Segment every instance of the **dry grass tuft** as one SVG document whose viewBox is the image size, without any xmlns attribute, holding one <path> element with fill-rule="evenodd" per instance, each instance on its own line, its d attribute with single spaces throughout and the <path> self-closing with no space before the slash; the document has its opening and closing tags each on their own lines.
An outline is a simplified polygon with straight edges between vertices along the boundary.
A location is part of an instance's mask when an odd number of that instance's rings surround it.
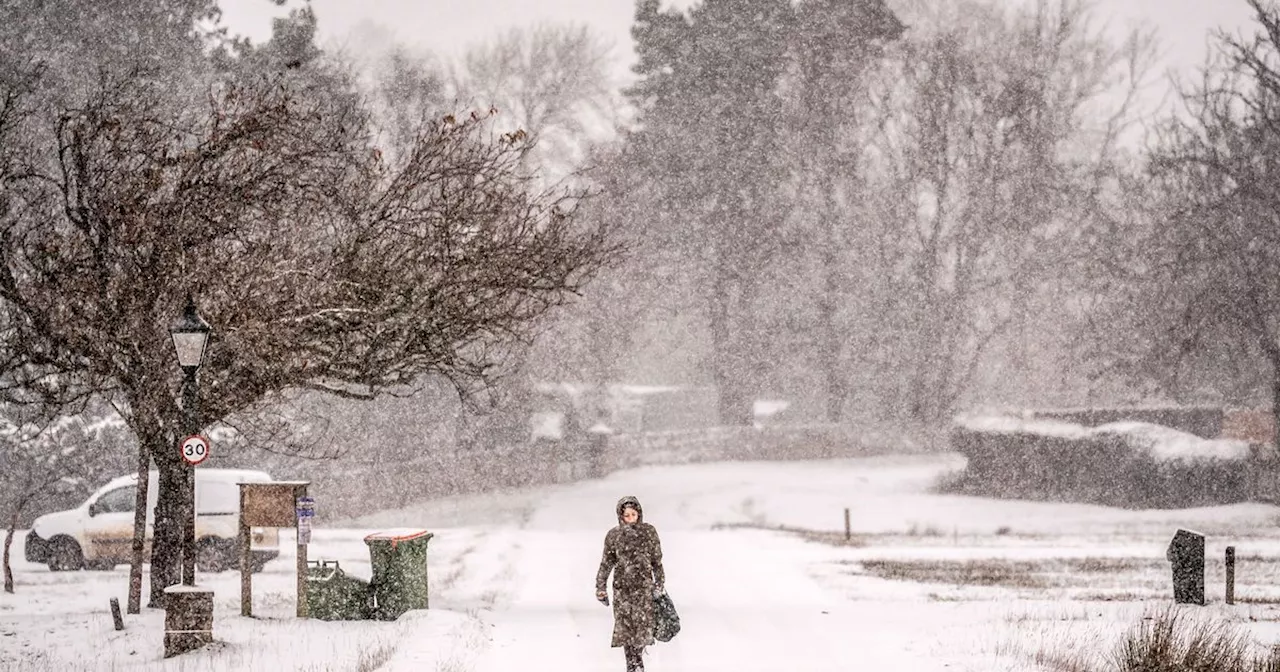
<svg viewBox="0 0 1280 672">
<path fill-rule="evenodd" d="M 1146 617 L 1129 631 L 1101 665 L 1088 663 L 1083 655 L 1073 655 L 1047 650 L 1038 651 L 1032 656 L 1035 661 L 1058 672 L 1280 672 L 1280 649 L 1274 648 L 1266 654 L 1255 654 L 1255 646 L 1248 635 L 1224 621 L 1204 621 L 1189 619 L 1174 607 L 1166 607 Z"/>
<path fill-rule="evenodd" d="M 357 672 L 373 672 L 384 666 L 395 655 L 396 647 L 395 643 L 382 643 L 367 648 L 362 647 L 358 653 Z"/>
<path fill-rule="evenodd" d="M 1119 558 L 1085 557 L 1023 561 L 1003 559 L 953 560 L 869 560 L 859 563 L 865 572 L 879 578 L 924 583 L 937 583 L 972 586 L 994 586 L 1027 589 L 1046 589 L 1063 585 L 1063 576 L 1087 580 L 1087 575 L 1114 575 L 1120 572 L 1132 572 L 1146 569 L 1156 561 L 1139 558 Z"/>
</svg>

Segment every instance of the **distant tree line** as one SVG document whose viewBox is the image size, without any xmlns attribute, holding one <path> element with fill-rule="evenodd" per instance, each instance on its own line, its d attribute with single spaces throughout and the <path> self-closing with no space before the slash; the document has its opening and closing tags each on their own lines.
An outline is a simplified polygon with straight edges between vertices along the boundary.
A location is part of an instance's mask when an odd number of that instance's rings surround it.
<svg viewBox="0 0 1280 672">
<path fill-rule="evenodd" d="M 815 421 L 897 424 L 946 422 L 956 411 L 979 405 L 1058 406 L 1139 403 L 1210 403 L 1280 407 L 1280 218 L 1273 173 L 1278 165 L 1280 6 L 1265 0 L 1247 0 L 1256 19 L 1242 35 L 1216 30 L 1203 71 L 1177 75 L 1173 106 L 1152 98 L 1165 83 L 1152 71 L 1160 40 L 1149 29 L 1114 34 L 1090 4 L 1078 0 L 905 2 L 889 7 L 880 1 L 703 0 L 685 11 L 638 0 L 633 31 L 637 79 L 625 93 L 634 115 L 615 144 L 596 153 L 595 176 L 606 187 L 587 215 L 621 223 L 635 250 L 625 265 L 607 270 L 574 310 L 561 315 L 553 351 L 578 364 L 577 379 L 702 384 L 719 391 L 720 424 L 749 423 L 755 398 L 789 398 Z"/>
</svg>

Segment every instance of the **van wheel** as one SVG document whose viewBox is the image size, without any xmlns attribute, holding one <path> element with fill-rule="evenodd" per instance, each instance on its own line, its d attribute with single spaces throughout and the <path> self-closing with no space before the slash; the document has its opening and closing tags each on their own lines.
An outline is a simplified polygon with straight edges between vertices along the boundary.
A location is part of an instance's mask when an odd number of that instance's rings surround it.
<svg viewBox="0 0 1280 672">
<path fill-rule="evenodd" d="M 79 545 L 75 540 L 65 537 L 57 537 L 50 541 L 50 551 L 48 566 L 51 571 L 75 571 L 83 569 L 85 565 L 83 554 Z"/>
<path fill-rule="evenodd" d="M 216 539 L 204 539 L 199 545 L 197 552 L 197 565 L 200 571 L 215 573 L 224 571 L 232 566 L 233 545 Z"/>
</svg>

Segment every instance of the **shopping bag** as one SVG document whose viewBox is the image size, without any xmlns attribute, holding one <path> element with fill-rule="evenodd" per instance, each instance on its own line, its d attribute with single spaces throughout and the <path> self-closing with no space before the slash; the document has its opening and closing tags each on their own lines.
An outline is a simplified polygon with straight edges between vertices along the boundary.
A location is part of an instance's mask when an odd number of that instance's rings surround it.
<svg viewBox="0 0 1280 672">
<path fill-rule="evenodd" d="M 664 593 L 654 599 L 655 617 L 655 638 L 659 641 L 668 643 L 681 629 L 680 619 L 673 602 L 668 594 Z"/>
</svg>

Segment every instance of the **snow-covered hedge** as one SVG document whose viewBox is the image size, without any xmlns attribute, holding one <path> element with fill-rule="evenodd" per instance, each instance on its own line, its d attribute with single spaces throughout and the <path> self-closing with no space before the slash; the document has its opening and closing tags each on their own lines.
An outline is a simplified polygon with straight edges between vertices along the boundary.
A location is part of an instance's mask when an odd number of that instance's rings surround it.
<svg viewBox="0 0 1280 672">
<path fill-rule="evenodd" d="M 1256 447 L 1243 441 L 1202 438 L 1179 430 L 1143 422 L 1118 421 L 1092 428 L 1063 421 L 1000 416 L 958 417 L 950 437 L 951 447 L 969 460 L 964 473 L 952 486 L 962 491 L 981 495 L 1060 501 L 1076 501 L 1137 508 L 1177 508 L 1254 500 L 1255 481 L 1260 464 Z"/>
</svg>

